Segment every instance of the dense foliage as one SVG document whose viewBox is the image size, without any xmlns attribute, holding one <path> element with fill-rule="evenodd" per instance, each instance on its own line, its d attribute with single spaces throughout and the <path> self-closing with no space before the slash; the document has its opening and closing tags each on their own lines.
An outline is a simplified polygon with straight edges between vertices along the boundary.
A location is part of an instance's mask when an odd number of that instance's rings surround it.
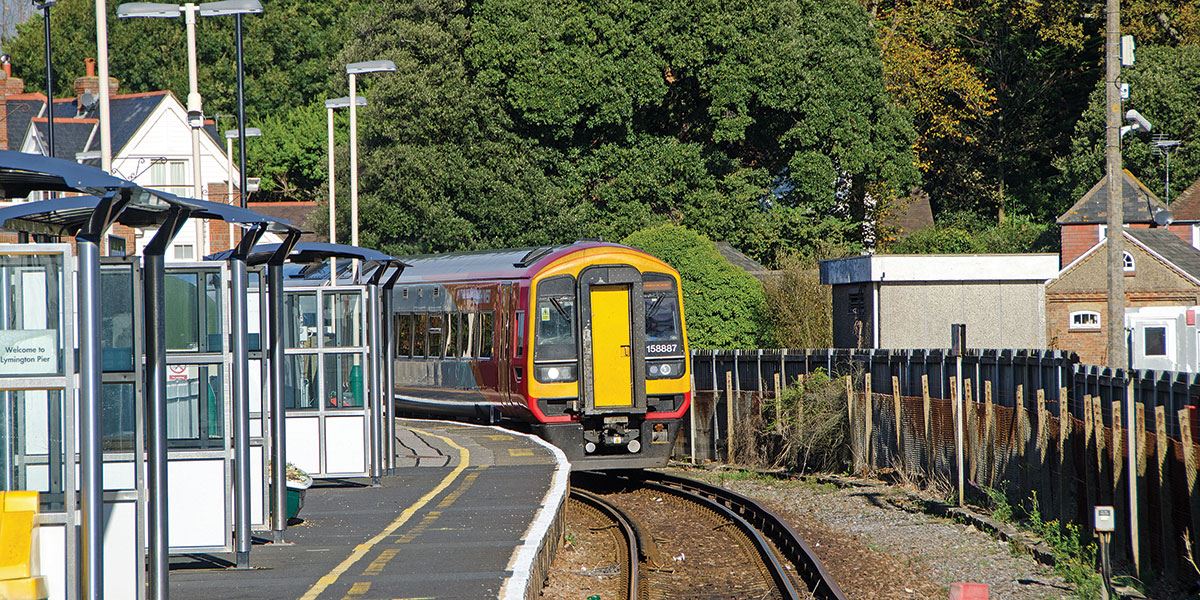
<svg viewBox="0 0 1200 600">
<path fill-rule="evenodd" d="M 1130 84 L 1130 98 L 1124 107 L 1139 110 L 1153 125 L 1152 134 L 1181 142 L 1171 153 L 1172 199 L 1200 176 L 1200 155 L 1196 152 L 1200 139 L 1200 45 L 1185 45 L 1177 47 L 1147 47 L 1138 52 L 1135 66 L 1124 71 L 1122 80 Z M 1102 178 L 1104 161 L 1104 93 L 1102 81 L 1096 83 L 1087 110 L 1076 126 L 1071 156 L 1061 164 L 1067 176 L 1063 190 L 1076 199 Z M 1124 165 L 1162 198 L 1165 194 L 1166 157 L 1157 150 L 1151 135 L 1130 133 L 1123 138 L 1122 148 Z"/>
<path fill-rule="evenodd" d="M 916 186 L 929 195 L 940 226 L 891 246 L 892 251 L 1043 248 L 1041 224 L 1052 223 L 1101 173 L 1102 3 L 1098 0 L 763 0 L 753 3 L 684 0 L 544 3 L 524 0 L 362 0 L 334 4 L 312 0 L 271 0 L 264 15 L 245 19 L 248 123 L 267 132 L 250 146 L 251 169 L 276 198 L 325 198 L 324 98 L 346 95 L 345 62 L 390 57 L 400 72 L 359 79 L 372 104 L 362 114 L 363 242 L 403 252 L 541 243 L 594 235 L 616 240 L 648 226 L 673 222 L 731 244 L 773 267 L 795 253 L 812 258 L 831 246 L 853 252 L 890 241 L 875 219 Z M 1138 40 L 1138 63 L 1122 75 L 1133 89 L 1130 103 L 1155 124 L 1155 131 L 1184 142 L 1171 156 L 1176 193 L 1200 175 L 1193 137 L 1200 118 L 1200 10 L 1193 1 L 1122 0 L 1123 29 Z M 186 89 L 184 28 L 181 20 L 118 20 L 109 2 L 111 72 L 130 93 L 167 87 L 182 98 Z M 229 128 L 234 102 L 232 18 L 204 18 L 199 23 L 200 81 L 207 113 Z M 56 87 L 65 92 L 94 51 L 93 2 L 62 0 L 53 9 Z M 1 45 L 31 90 L 42 83 L 41 16 L 35 15 Z M 1165 163 L 1143 136 L 1125 139 L 1126 164 L 1153 189 L 1160 190 Z M 339 167 L 345 183 L 345 124 L 339 120 Z"/>
<path fill-rule="evenodd" d="M 762 283 L 721 256 L 712 241 L 700 234 L 680 226 L 667 224 L 652 227 L 630 234 L 623 243 L 641 249 L 673 266 L 680 273 L 686 313 L 686 321 L 689 343 L 695 348 L 751 348 L 768 347 L 773 343 Z"/>
<path fill-rule="evenodd" d="M 886 251 L 897 254 L 918 254 L 951 253 L 960 254 L 987 253 L 1056 252 L 1058 243 L 1057 228 L 1051 224 L 1023 215 L 1009 215 L 1001 224 L 986 221 L 971 213 L 957 212 L 940 219 L 934 226 L 917 232 L 891 245 Z"/>
<path fill-rule="evenodd" d="M 383 56 L 403 65 L 398 76 L 375 78 L 371 93 L 386 100 L 363 127 L 371 143 L 370 171 L 388 174 L 389 185 L 370 185 L 367 211 L 375 241 L 388 248 L 442 249 L 507 241 L 511 243 L 583 234 L 617 239 L 658 222 L 676 222 L 732 242 L 754 256 L 770 260 L 782 250 L 804 248 L 821 238 L 860 242 L 862 214 L 918 181 L 911 154 L 912 126 L 886 95 L 878 50 L 867 14 L 853 1 L 777 0 L 733 7 L 707 2 L 532 3 L 521 0 L 490 0 L 478 3 L 388 1 L 374 3 L 354 21 L 354 33 L 342 56 L 346 60 Z"/>
</svg>

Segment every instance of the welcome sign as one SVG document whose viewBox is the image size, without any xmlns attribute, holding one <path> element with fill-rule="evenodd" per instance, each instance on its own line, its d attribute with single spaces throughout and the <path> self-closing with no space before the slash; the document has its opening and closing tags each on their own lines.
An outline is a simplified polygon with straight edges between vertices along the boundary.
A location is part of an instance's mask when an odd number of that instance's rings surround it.
<svg viewBox="0 0 1200 600">
<path fill-rule="evenodd" d="M 0 376 L 35 376 L 60 374 L 58 342 L 57 330 L 50 329 L 40 330 L 0 330 Z"/>
</svg>

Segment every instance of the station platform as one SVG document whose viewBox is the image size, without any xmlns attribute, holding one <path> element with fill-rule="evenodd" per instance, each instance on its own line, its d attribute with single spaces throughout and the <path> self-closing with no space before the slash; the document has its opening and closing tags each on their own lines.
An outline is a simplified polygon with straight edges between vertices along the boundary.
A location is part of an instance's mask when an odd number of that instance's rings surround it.
<svg viewBox="0 0 1200 600">
<path fill-rule="evenodd" d="M 320 481 L 308 490 L 299 522 L 287 529 L 285 545 L 255 544 L 251 553 L 251 570 L 233 570 L 227 556 L 173 556 L 169 581 L 172 599 L 243 598 L 247 599 L 498 598 L 524 598 L 531 582 L 538 586 L 560 538 L 569 467 L 561 452 L 536 438 L 497 428 L 431 421 L 398 420 L 397 433 L 398 470 L 377 488 L 362 480 Z"/>
</svg>

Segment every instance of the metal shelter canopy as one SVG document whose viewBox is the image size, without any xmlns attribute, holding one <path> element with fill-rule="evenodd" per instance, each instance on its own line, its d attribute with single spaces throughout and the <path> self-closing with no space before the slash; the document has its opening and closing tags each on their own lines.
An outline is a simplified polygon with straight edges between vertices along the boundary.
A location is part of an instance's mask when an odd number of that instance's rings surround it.
<svg viewBox="0 0 1200 600">
<path fill-rule="evenodd" d="M 288 257 L 288 261 L 299 264 L 305 264 L 322 261 L 332 258 L 339 258 L 358 259 L 366 262 L 389 263 L 397 263 L 404 264 L 396 258 L 376 250 L 347 245 L 316 242 L 301 242 L 294 245 Z M 247 263 L 252 266 L 264 263 L 279 250 L 279 244 L 261 244 L 255 246 L 247 257 Z M 225 251 L 207 256 L 205 260 L 226 260 L 231 251 Z"/>
<path fill-rule="evenodd" d="M 72 161 L 9 150 L 0 150 L 0 196 L 7 198 L 23 198 L 36 191 L 58 191 L 102 195 L 107 191 L 126 189 L 130 190 L 141 189 L 135 183 L 109 174 L 99 169 L 82 165 Z"/>
<path fill-rule="evenodd" d="M 347 245 L 316 242 L 301 242 L 294 245 L 287 257 L 288 262 L 322 269 L 327 265 L 326 261 L 331 258 L 358 259 L 369 265 L 367 270 L 374 270 L 368 283 L 375 284 L 380 283 L 380 277 L 384 271 L 391 267 L 398 269 L 396 275 L 409 265 L 394 257 L 376 250 Z M 280 244 L 261 244 L 253 247 L 246 256 L 247 264 L 253 266 L 266 263 L 280 251 Z M 235 251 L 229 250 L 204 257 L 214 261 L 225 260 Z M 307 279 L 318 279 L 327 278 L 328 274 L 309 273 L 306 269 L 297 277 Z"/>
<path fill-rule="evenodd" d="M 74 236 L 89 223 L 95 210 L 100 207 L 102 199 L 96 196 L 85 195 L 65 197 L 33 202 L 23 202 L 0 208 L 0 229 L 12 231 L 60 236 Z M 149 204 L 133 204 L 126 207 L 116 218 L 116 222 L 133 227 L 147 227 L 158 226 L 167 218 L 168 206 L 160 201 Z"/>
</svg>

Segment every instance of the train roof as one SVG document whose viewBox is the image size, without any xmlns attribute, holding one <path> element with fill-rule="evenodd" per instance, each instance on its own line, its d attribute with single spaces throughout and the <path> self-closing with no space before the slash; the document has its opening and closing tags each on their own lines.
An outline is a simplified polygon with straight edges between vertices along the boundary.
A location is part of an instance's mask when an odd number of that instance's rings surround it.
<svg viewBox="0 0 1200 600">
<path fill-rule="evenodd" d="M 610 248 L 631 249 L 627 246 L 597 241 L 579 241 L 571 244 L 550 246 L 459 252 L 395 257 L 409 265 L 404 270 L 399 280 L 400 284 L 430 281 L 463 280 L 514 280 L 531 278 L 548 264 L 562 257 L 578 251 L 594 248 Z"/>
</svg>

